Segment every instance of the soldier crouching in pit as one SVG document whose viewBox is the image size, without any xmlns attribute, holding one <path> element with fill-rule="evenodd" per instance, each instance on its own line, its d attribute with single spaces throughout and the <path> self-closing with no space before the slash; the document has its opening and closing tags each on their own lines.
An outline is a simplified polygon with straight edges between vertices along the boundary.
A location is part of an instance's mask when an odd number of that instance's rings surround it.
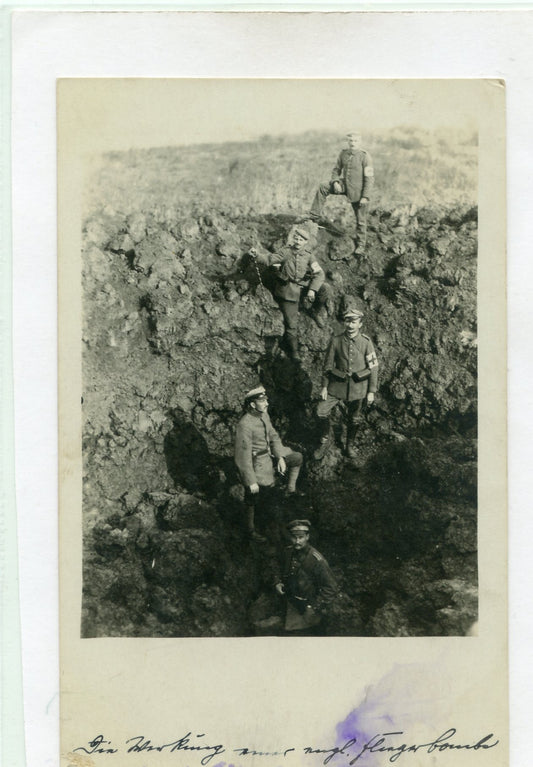
<svg viewBox="0 0 533 767">
<path fill-rule="evenodd" d="M 245 491 L 246 521 L 247 532 L 252 541 L 265 542 L 266 538 L 255 530 L 257 508 L 270 516 L 275 516 L 273 492 L 275 484 L 275 470 L 287 479 L 285 494 L 290 497 L 303 494 L 296 489 L 296 483 L 303 461 L 303 455 L 283 445 L 278 433 L 272 425 L 268 412 L 268 400 L 264 386 L 259 386 L 246 393 L 244 400 L 244 413 L 238 423 L 235 438 L 235 460 Z"/>
<path fill-rule="evenodd" d="M 284 627 L 286 633 L 321 633 L 328 610 L 338 592 L 337 584 L 326 560 L 318 551 L 309 544 L 309 536 L 311 524 L 307 519 L 291 521 L 287 526 L 290 537 L 290 544 L 283 552 L 279 569 L 274 578 L 276 592 L 286 600 L 286 609 Z"/>
<path fill-rule="evenodd" d="M 305 302 L 312 307 L 311 315 L 319 327 L 324 327 L 329 313 L 333 312 L 331 287 L 325 283 L 325 274 L 309 246 L 309 232 L 303 227 L 295 227 L 292 236 L 292 244 L 283 246 L 279 252 L 262 257 L 253 248 L 249 251 L 251 256 L 261 262 L 273 267 L 277 270 L 274 294 L 283 315 L 285 328 L 285 336 L 291 357 L 296 361 L 300 361 L 298 339 L 298 323 L 301 299 L 305 290 Z"/>
<path fill-rule="evenodd" d="M 330 442 L 330 414 L 334 408 L 342 402 L 346 404 L 347 412 L 347 430 L 346 453 L 349 458 L 357 458 L 355 439 L 358 422 L 361 416 L 362 404 L 365 399 L 370 406 L 373 402 L 378 382 L 378 362 L 372 342 L 368 337 L 360 332 L 364 312 L 354 308 L 348 308 L 344 313 L 344 331 L 332 337 L 327 350 L 323 369 L 322 386 L 317 412 L 321 436 L 320 445 L 313 455 L 316 460 L 321 460 L 327 452 Z"/>
</svg>

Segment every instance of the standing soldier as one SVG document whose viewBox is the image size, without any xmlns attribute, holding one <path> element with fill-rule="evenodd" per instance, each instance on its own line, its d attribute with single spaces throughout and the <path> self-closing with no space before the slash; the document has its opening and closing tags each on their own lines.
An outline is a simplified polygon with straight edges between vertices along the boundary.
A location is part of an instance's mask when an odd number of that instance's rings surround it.
<svg viewBox="0 0 533 767">
<path fill-rule="evenodd" d="M 330 182 L 321 184 L 315 196 L 311 209 L 311 216 L 315 218 L 321 218 L 325 201 L 329 194 L 342 194 L 346 196 L 353 208 L 356 219 L 356 226 L 355 255 L 364 255 L 366 246 L 368 205 L 374 181 L 374 173 L 371 156 L 368 151 L 362 148 L 362 138 L 360 132 L 354 131 L 347 134 L 348 148 L 342 150 L 333 169 Z"/>
<path fill-rule="evenodd" d="M 273 500 L 271 496 L 275 481 L 273 460 L 276 465 L 276 470 L 283 476 L 287 473 L 287 483 L 285 491 L 287 496 L 301 495 L 296 488 L 296 483 L 303 460 L 303 455 L 283 445 L 277 432 L 272 425 L 268 412 L 268 400 L 264 386 L 259 386 L 246 393 L 244 401 L 245 412 L 237 424 L 235 440 L 235 462 L 245 489 L 246 525 L 248 534 L 254 541 L 263 542 L 267 539 L 255 531 L 255 514 L 258 503 L 269 513 Z"/>
<path fill-rule="evenodd" d="M 287 603 L 284 629 L 288 632 L 315 629 L 320 625 L 338 591 L 337 584 L 326 560 L 316 549 L 309 545 L 310 521 L 305 520 L 294 520 L 287 525 L 291 541 L 290 545 L 284 550 L 280 569 L 274 578 L 276 592 L 285 598 Z"/>
<path fill-rule="evenodd" d="M 320 425 L 321 443 L 314 455 L 316 460 L 322 459 L 327 451 L 330 437 L 330 413 L 341 401 L 347 404 L 347 435 L 346 454 L 351 458 L 356 458 L 355 435 L 362 408 L 364 398 L 370 406 L 373 402 L 378 380 L 378 363 L 372 342 L 369 337 L 360 332 L 362 322 L 363 312 L 355 308 L 348 308 L 344 313 L 344 331 L 332 337 L 327 350 L 324 363 L 320 401 L 317 408 L 317 414 Z"/>
<path fill-rule="evenodd" d="M 292 244 L 283 246 L 279 252 L 266 256 L 258 256 L 254 248 L 250 252 L 251 256 L 273 267 L 277 270 L 274 294 L 284 317 L 285 335 L 291 356 L 294 360 L 299 361 L 298 333 L 297 331 L 301 297 L 304 290 L 306 303 L 312 307 L 312 317 L 320 328 L 325 327 L 328 312 L 332 307 L 331 303 L 332 295 L 331 287 L 325 283 L 325 274 L 309 246 L 309 232 L 303 227 L 297 227 L 293 229 Z"/>
</svg>

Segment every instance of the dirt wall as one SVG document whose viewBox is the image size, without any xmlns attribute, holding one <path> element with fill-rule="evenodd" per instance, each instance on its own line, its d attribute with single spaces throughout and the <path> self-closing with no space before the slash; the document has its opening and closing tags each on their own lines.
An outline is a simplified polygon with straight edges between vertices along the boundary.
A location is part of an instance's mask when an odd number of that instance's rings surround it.
<svg viewBox="0 0 533 767">
<path fill-rule="evenodd" d="M 359 431 L 357 461 L 348 463 L 341 453 L 342 421 L 335 423 L 337 442 L 321 463 L 311 459 L 317 441 L 315 412 L 323 355 L 332 331 L 340 327 L 334 318 L 321 330 L 305 312 L 300 318 L 301 365 L 289 360 L 279 343 L 284 322 L 269 289 L 269 271 L 258 271 L 246 254 L 251 246 L 271 252 L 285 240 L 295 221 L 292 215 L 196 210 L 125 214 L 109 206 L 94 210 L 84 223 L 83 280 L 84 306 L 83 346 L 84 576 L 82 635 L 87 636 L 232 636 L 252 634 L 248 608 L 266 585 L 268 549 L 246 541 L 242 521 L 242 491 L 232 460 L 234 427 L 241 412 L 243 392 L 260 380 L 268 388 L 271 418 L 287 443 L 305 453 L 302 481 L 308 496 L 282 508 L 285 517 L 306 515 L 313 523 L 313 542 L 328 559 L 342 590 L 326 631 L 331 634 L 389 636 L 465 634 L 477 616 L 476 499 L 476 287 L 477 217 L 474 207 L 401 207 L 370 211 L 368 252 L 361 262 L 353 259 L 352 210 L 340 208 L 335 222 L 349 233 L 342 237 L 310 224 L 318 258 L 333 288 L 337 309 L 344 294 L 356 296 L 365 304 L 364 332 L 373 339 L 380 362 L 380 387 L 375 406 L 365 412 Z"/>
</svg>

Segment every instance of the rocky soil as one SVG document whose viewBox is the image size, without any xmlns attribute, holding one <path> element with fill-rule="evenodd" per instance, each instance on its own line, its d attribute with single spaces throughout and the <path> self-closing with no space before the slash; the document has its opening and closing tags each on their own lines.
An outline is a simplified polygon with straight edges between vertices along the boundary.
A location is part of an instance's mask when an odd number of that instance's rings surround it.
<svg viewBox="0 0 533 767">
<path fill-rule="evenodd" d="M 343 423 L 337 416 L 336 443 L 322 462 L 312 461 L 316 440 L 315 410 L 324 351 L 336 321 L 321 330 L 304 311 L 301 316 L 302 365 L 290 361 L 279 342 L 283 329 L 281 314 L 269 290 L 269 271 L 258 272 L 247 253 L 250 247 L 273 251 L 285 240 L 296 220 L 291 212 L 214 208 L 206 200 L 168 209 L 154 204 L 136 210 L 118 203 L 93 206 L 84 223 L 83 279 L 84 301 L 83 353 L 84 563 L 82 636 L 240 636 L 254 634 L 248 611 L 266 586 L 270 548 L 247 542 L 242 528 L 242 491 L 232 460 L 234 428 L 241 412 L 242 393 L 261 380 L 268 389 L 271 418 L 287 443 L 304 452 L 306 460 L 301 482 L 308 497 L 280 504 L 283 517 L 306 516 L 313 522 L 312 543 L 327 557 L 342 590 L 327 627 L 327 634 L 377 636 L 465 635 L 477 618 L 476 278 L 477 212 L 470 205 L 420 207 L 405 205 L 371 210 L 368 255 L 359 263 L 352 256 L 353 213 L 341 200 L 334 200 L 329 212 L 348 234 L 342 237 L 310 224 L 317 252 L 340 305 L 343 294 L 358 296 L 367 309 L 363 329 L 374 341 L 380 362 L 380 392 L 361 423 L 359 458 L 353 463 L 342 456 Z"/>
</svg>

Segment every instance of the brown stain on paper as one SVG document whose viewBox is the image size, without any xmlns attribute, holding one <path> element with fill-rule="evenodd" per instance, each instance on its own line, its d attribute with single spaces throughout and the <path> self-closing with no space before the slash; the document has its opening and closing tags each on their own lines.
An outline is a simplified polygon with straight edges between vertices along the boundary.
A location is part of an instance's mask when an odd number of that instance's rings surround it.
<svg viewBox="0 0 533 767">
<path fill-rule="evenodd" d="M 76 754 L 70 751 L 67 755 L 68 763 L 67 767 L 94 767 L 94 761 L 90 756 L 81 754 Z"/>
</svg>

